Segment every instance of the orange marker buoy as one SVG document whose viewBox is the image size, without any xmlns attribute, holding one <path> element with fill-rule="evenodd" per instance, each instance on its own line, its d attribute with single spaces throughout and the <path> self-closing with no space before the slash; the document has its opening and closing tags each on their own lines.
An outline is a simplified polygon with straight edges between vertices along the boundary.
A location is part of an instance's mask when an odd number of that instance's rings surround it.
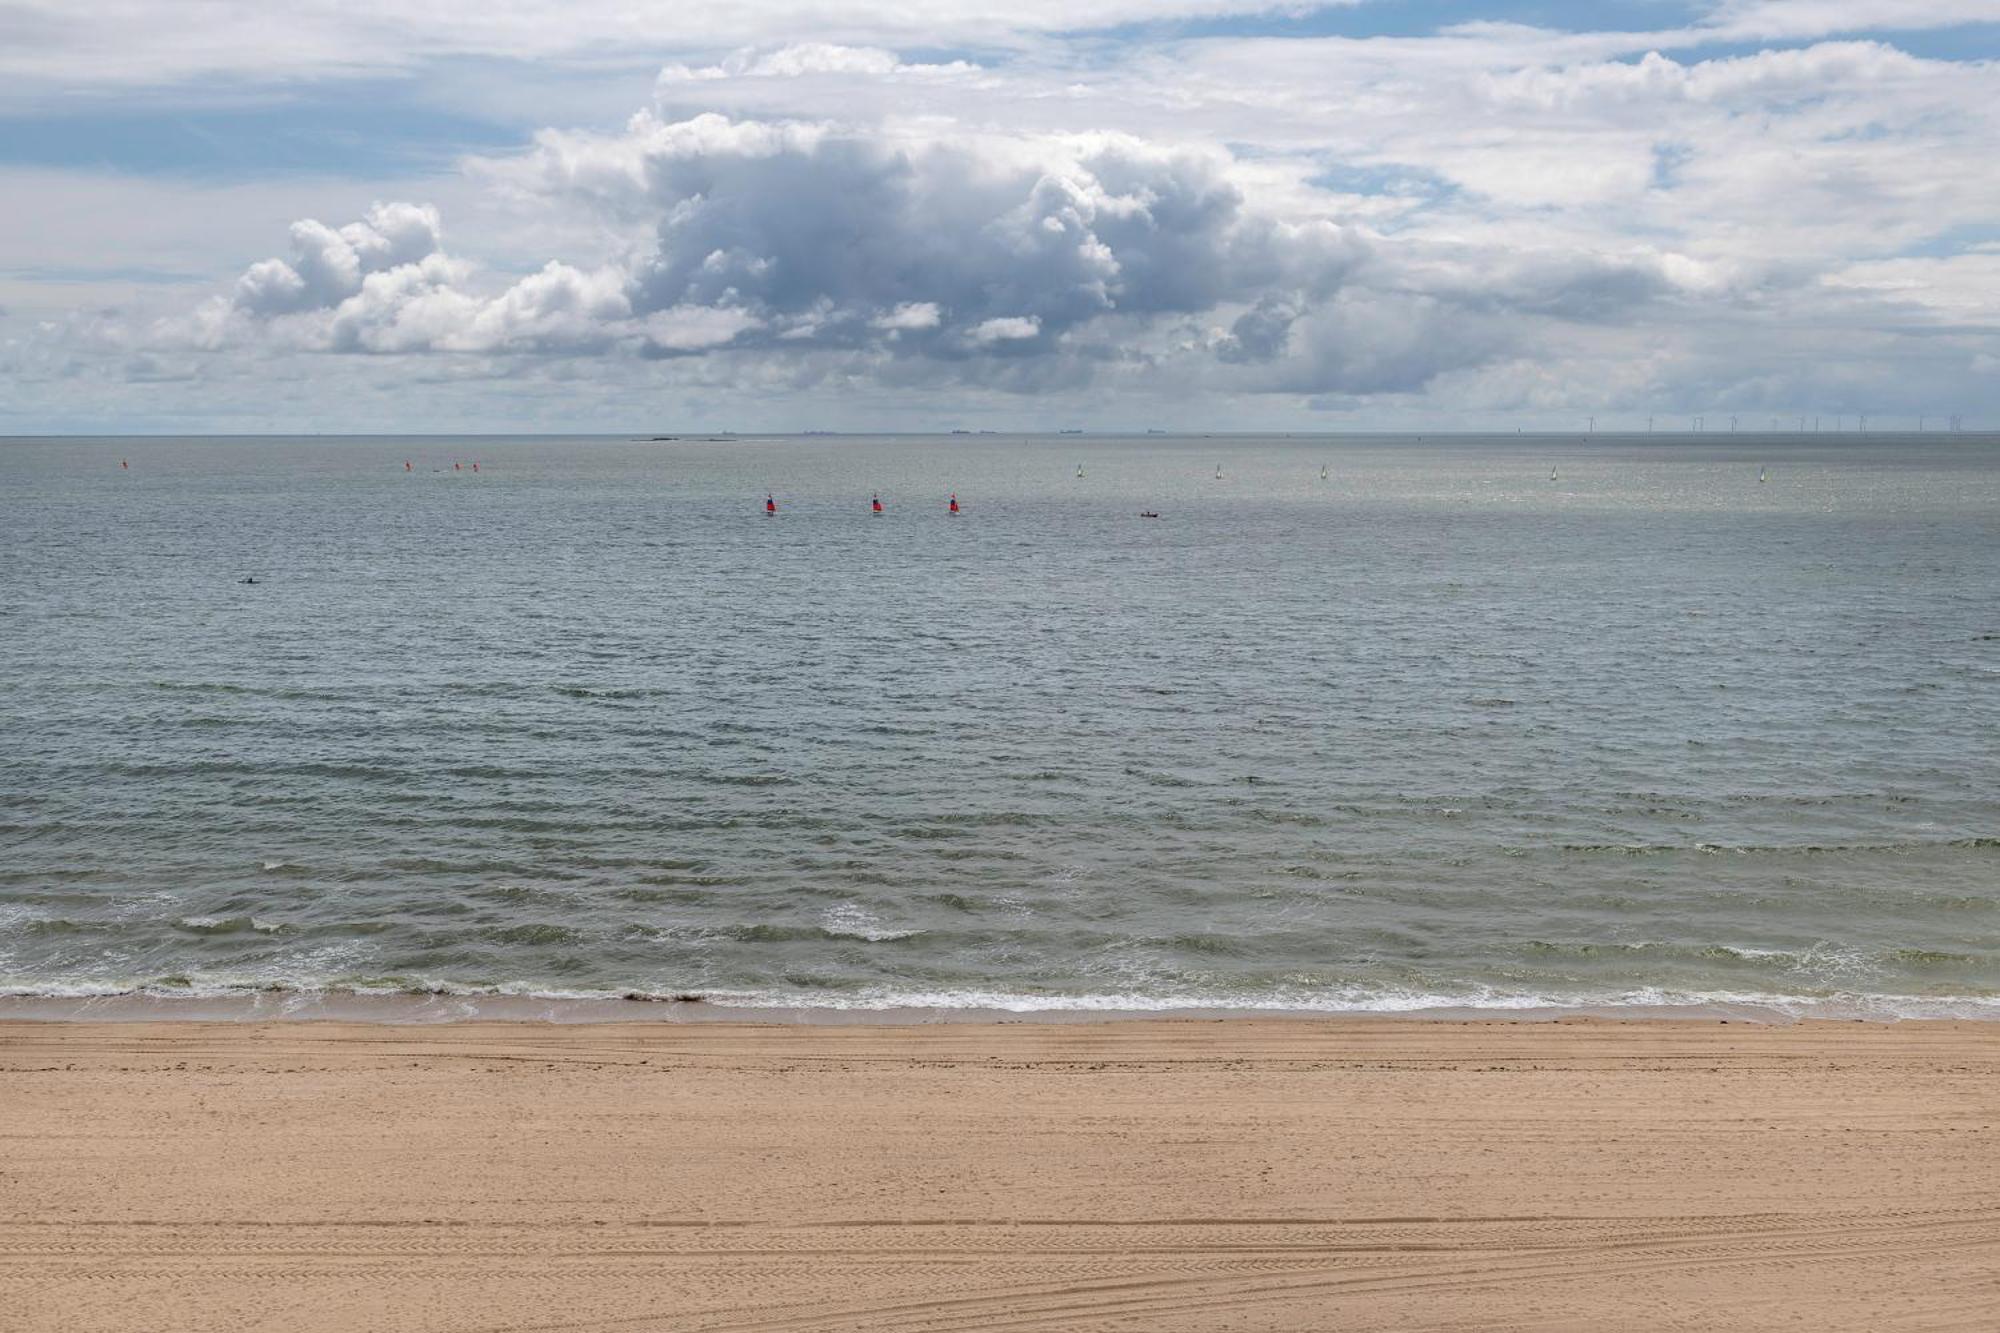
<svg viewBox="0 0 2000 1333">
<path fill-rule="evenodd" d="M 959 513 L 960 508 L 954 492 L 950 497 L 948 509 L 951 514 L 955 515 Z"/>
<path fill-rule="evenodd" d="M 768 493 L 765 508 L 766 516 L 775 516 L 777 509 L 774 497 Z"/>
<path fill-rule="evenodd" d="M 883 513 L 883 505 L 877 492 L 872 501 L 872 511 L 877 514 Z"/>
</svg>

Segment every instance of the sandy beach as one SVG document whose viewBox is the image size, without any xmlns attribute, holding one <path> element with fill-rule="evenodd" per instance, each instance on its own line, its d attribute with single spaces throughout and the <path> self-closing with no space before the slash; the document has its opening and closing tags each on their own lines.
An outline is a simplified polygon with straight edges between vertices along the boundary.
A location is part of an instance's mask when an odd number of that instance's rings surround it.
<svg viewBox="0 0 2000 1333">
<path fill-rule="evenodd" d="M 926 1026 L 0 1023 L 0 1304 L 9 1330 L 660 1330 L 1987 1329 L 2000 1308 L 2000 1026 L 1975 1024 L 1465 1023 L 1241 1020 Z"/>
</svg>

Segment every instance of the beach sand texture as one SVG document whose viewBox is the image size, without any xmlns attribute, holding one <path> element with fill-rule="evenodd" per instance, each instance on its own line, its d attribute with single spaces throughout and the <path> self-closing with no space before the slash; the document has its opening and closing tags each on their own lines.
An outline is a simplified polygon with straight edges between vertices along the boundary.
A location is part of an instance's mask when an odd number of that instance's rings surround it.
<svg viewBox="0 0 2000 1333">
<path fill-rule="evenodd" d="M 1991 1329 L 2000 1326 L 2000 1024 L 1491 1023 L 1235 1020 L 896 1026 L 699 1025 L 0 1023 L 0 1324 L 10 1330 L 668 1330 Z"/>
</svg>

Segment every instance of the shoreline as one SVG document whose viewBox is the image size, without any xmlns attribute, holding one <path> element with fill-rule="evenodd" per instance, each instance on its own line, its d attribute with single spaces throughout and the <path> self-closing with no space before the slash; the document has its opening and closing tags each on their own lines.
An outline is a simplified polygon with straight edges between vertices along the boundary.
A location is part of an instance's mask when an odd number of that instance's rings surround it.
<svg viewBox="0 0 2000 1333">
<path fill-rule="evenodd" d="M 1742 1330 L 1984 1327 L 2000 1253 L 2000 1029 L 1980 1022 L 1736 1024 L 1714 1021 L 1404 1022 L 1343 1018 L 917 1025 L 165 1022 L 0 1022 L 0 1091 L 10 1148 L 0 1160 L 0 1296 L 23 1333 L 386 1327 L 455 1333 L 563 1327 L 576 1333 L 1016 1330 L 1306 1333 L 1331 1327 Z"/>
<path fill-rule="evenodd" d="M 936 1005 L 920 1003 L 792 1003 L 731 995 L 547 994 L 488 991 L 387 992 L 343 989 L 257 989 L 185 994 L 140 988 L 106 993 L 0 994 L 0 1022 L 73 1023 L 365 1023 L 397 1026 L 508 1022 L 587 1026 L 603 1024 L 775 1024 L 817 1026 L 1055 1024 L 1192 1020 L 1337 1022 L 1391 1020 L 1444 1023 L 1544 1023 L 1578 1019 L 1618 1022 L 1731 1022 L 1778 1025 L 1820 1021 L 1892 1024 L 1939 1022 L 2000 1023 L 2000 997 L 1855 996 L 1832 998 L 1748 995 L 1651 1002 L 1461 1002 L 1334 1006 L 1286 1005 L 1127 1004 L 1122 996 L 991 997 L 1005 1002 Z"/>
</svg>

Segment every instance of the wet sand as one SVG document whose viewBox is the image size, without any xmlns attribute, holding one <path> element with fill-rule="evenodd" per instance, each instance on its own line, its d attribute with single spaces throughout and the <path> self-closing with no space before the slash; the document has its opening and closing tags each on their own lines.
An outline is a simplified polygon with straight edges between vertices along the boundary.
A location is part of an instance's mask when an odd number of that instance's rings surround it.
<svg viewBox="0 0 2000 1333">
<path fill-rule="evenodd" d="M 10 1330 L 660 1330 L 1993 1329 L 2000 1310 L 2000 1024 L 1483 1023 L 1238 1019 L 931 1026 L 53 1023 L 0 1022 L 0 1322 Z"/>
</svg>

